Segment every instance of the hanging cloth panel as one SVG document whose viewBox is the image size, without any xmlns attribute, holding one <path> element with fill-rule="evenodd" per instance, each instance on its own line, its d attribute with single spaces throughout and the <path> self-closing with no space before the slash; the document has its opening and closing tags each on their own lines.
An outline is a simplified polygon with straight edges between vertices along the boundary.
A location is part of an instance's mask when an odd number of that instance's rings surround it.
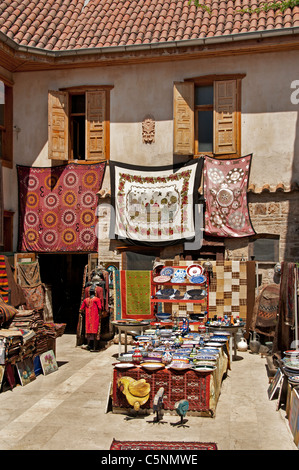
<svg viewBox="0 0 299 470">
<path fill-rule="evenodd" d="M 252 154 L 248 156 L 236 159 L 222 160 L 205 157 L 204 174 L 204 194 L 206 203 L 205 222 L 205 232 L 207 235 L 223 237 L 233 237 L 233 238 L 250 236 L 255 234 L 254 230 L 251 224 L 248 207 L 247 196 L 247 191 L 250 169 Z"/>
<path fill-rule="evenodd" d="M 110 238 L 114 238 L 126 240 L 132 243 L 153 246 L 157 245 L 161 246 L 173 244 L 194 239 L 195 233 L 199 228 L 195 226 L 195 205 L 198 201 L 198 191 L 204 159 L 200 158 L 179 166 L 153 167 L 141 167 L 114 162 L 110 162 L 112 203 L 115 211 L 115 217 L 111 217 Z"/>
<path fill-rule="evenodd" d="M 48 168 L 17 166 L 19 193 L 19 250 L 33 252 L 67 252 L 71 251 L 82 252 L 97 252 L 96 221 L 97 193 L 101 186 L 105 169 L 105 162 L 97 164 L 79 164 L 75 163 Z"/>
</svg>

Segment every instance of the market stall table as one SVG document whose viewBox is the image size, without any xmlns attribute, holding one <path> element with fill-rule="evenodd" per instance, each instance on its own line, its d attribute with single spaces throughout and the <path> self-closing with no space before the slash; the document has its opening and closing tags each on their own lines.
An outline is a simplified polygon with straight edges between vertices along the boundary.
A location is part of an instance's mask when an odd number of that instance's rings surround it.
<svg viewBox="0 0 299 470">
<path fill-rule="evenodd" d="M 229 362 L 227 355 L 222 347 L 214 371 L 202 371 L 189 368 L 181 371 L 165 367 L 158 370 L 150 371 L 142 366 L 128 365 L 115 366 L 113 371 L 112 412 L 130 412 L 131 407 L 127 401 L 126 396 L 118 389 L 118 382 L 120 378 L 126 376 L 138 380 L 143 379 L 150 384 L 150 397 L 146 404 L 140 408 L 140 412 L 149 414 L 153 408 L 153 401 L 156 394 L 161 387 L 164 387 L 163 404 L 163 409 L 172 412 L 175 408 L 175 403 L 180 400 L 185 399 L 189 401 L 189 408 L 188 413 L 201 416 L 215 416 L 216 408 L 220 393 L 222 380 L 224 375 L 227 371 Z"/>
</svg>

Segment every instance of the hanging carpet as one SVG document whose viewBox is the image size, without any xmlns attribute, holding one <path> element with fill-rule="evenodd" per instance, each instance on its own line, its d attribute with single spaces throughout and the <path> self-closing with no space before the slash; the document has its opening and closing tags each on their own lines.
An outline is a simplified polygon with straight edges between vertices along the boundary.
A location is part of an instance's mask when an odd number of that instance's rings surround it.
<svg viewBox="0 0 299 470">
<path fill-rule="evenodd" d="M 200 182 L 203 164 L 203 157 L 178 166 L 145 167 L 129 165 L 110 161 L 111 193 L 115 217 L 111 217 L 110 238 L 122 239 L 132 243 L 152 245 L 159 244 L 159 246 L 177 243 L 195 238 L 195 204 L 199 203 L 198 196 L 198 189 Z M 200 227 L 196 227 L 197 232 Z"/>
<path fill-rule="evenodd" d="M 170 441 L 166 442 L 160 441 L 119 441 L 114 439 L 110 447 L 110 450 L 168 450 L 173 451 L 184 450 L 182 451 L 191 450 L 218 450 L 216 443 L 194 442 L 182 442 Z"/>
<path fill-rule="evenodd" d="M 208 157 L 205 157 L 204 172 L 204 195 L 206 204 L 205 219 L 205 232 L 207 235 L 223 237 L 243 237 L 250 236 L 255 234 L 249 215 L 247 199 L 247 191 L 251 162 L 252 154 L 241 158 L 226 160 L 220 160 Z"/>
<path fill-rule="evenodd" d="M 285 351 L 293 347 L 292 344 L 295 338 L 294 330 L 295 322 L 295 296 L 296 288 L 295 283 L 296 275 L 295 271 L 297 268 L 295 263 L 287 262 L 281 262 L 281 271 L 280 294 L 278 312 L 279 312 L 278 317 L 273 344 L 272 352 L 281 354 Z"/>
<path fill-rule="evenodd" d="M 277 321 L 279 309 L 280 287 L 278 284 L 270 284 L 264 286 L 258 296 L 254 304 L 252 320 L 251 329 L 256 332 L 267 336 L 274 337 Z"/>
<path fill-rule="evenodd" d="M 79 164 L 75 163 L 47 168 L 21 166 L 17 164 L 19 195 L 19 251 L 40 252 L 65 252 L 72 251 L 97 252 L 96 222 L 97 193 L 102 183 L 106 162 L 97 164 Z"/>
</svg>

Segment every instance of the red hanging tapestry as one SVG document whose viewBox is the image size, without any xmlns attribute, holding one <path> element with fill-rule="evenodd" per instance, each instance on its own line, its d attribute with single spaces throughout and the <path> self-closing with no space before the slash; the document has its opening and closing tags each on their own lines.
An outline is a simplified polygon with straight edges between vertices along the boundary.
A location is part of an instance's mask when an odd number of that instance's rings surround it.
<svg viewBox="0 0 299 470">
<path fill-rule="evenodd" d="M 19 251 L 40 252 L 65 252 L 69 251 L 92 252 L 97 252 L 96 221 L 97 193 L 101 186 L 106 164 L 105 162 L 94 164 L 80 164 L 74 163 L 49 168 L 17 166 L 19 194 Z"/>
<path fill-rule="evenodd" d="M 254 235 L 255 233 L 252 227 L 249 214 L 247 200 L 247 190 L 252 156 L 250 155 L 241 158 L 226 160 L 220 160 L 208 157 L 205 157 L 204 170 L 204 194 L 206 203 L 205 222 L 205 233 L 212 236 L 227 237 L 242 237 Z"/>
</svg>

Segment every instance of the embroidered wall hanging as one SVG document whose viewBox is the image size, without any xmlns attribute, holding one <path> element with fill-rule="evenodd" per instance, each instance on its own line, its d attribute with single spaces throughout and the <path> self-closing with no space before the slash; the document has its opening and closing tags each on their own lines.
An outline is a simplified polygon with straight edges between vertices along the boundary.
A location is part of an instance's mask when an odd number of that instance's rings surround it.
<svg viewBox="0 0 299 470">
<path fill-rule="evenodd" d="M 139 167 L 110 161 L 111 188 L 112 202 L 115 217 L 111 217 L 110 238 L 124 239 L 133 242 L 152 245 L 157 244 L 172 244 L 191 239 L 195 237 L 195 205 L 198 201 L 198 190 L 203 164 L 203 157 L 179 166 L 151 167 Z"/>
<path fill-rule="evenodd" d="M 248 208 L 247 197 L 247 191 L 252 155 L 236 159 L 224 160 L 219 160 L 205 156 L 204 173 L 204 194 L 206 203 L 205 222 L 205 233 L 212 236 L 229 237 L 241 237 L 250 236 L 255 234 L 251 224 Z"/>
<path fill-rule="evenodd" d="M 97 164 L 75 164 L 64 165 L 48 168 L 17 166 L 19 193 L 19 251 L 40 252 L 50 252 L 73 251 L 92 252 L 97 251 L 96 222 L 97 193 L 101 186 L 105 168 L 105 162 Z"/>
</svg>

